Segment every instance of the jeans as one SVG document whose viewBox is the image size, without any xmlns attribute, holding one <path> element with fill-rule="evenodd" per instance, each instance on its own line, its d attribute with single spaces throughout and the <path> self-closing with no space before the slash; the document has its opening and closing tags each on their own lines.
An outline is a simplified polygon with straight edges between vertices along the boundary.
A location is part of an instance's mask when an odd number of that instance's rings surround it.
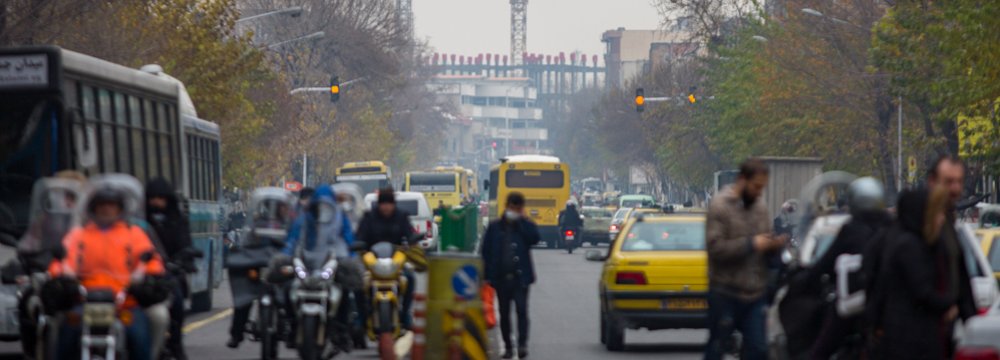
<svg viewBox="0 0 1000 360">
<path fill-rule="evenodd" d="M 493 284 L 496 286 L 498 305 L 500 316 L 500 322 L 501 332 L 505 347 L 508 349 L 512 348 L 511 333 L 512 327 L 511 320 L 511 303 L 513 302 L 516 308 L 518 330 L 518 334 L 517 338 L 519 347 L 526 347 L 529 334 L 528 295 L 529 290 L 527 286 L 521 284 L 516 280 L 510 280 L 503 284 Z"/>
<path fill-rule="evenodd" d="M 129 359 L 138 360 L 152 360 L 151 341 L 149 331 L 149 322 L 144 312 L 139 308 L 121 310 L 131 313 L 131 323 L 125 327 L 125 334 Z M 63 321 L 58 337 L 58 350 L 55 355 L 55 359 L 80 359 L 82 328 L 78 321 L 72 325 L 70 321 Z M 71 317 L 82 318 L 82 307 L 78 307 L 73 310 Z"/>
<path fill-rule="evenodd" d="M 708 326 L 710 333 L 704 356 L 704 360 L 720 360 L 727 349 L 725 345 L 731 340 L 734 330 L 738 330 L 742 336 L 742 354 L 741 359 L 754 360 L 764 360 L 768 358 L 765 326 L 766 300 L 763 296 L 751 301 L 746 301 L 739 298 L 723 294 L 710 290 L 708 296 Z"/>
</svg>

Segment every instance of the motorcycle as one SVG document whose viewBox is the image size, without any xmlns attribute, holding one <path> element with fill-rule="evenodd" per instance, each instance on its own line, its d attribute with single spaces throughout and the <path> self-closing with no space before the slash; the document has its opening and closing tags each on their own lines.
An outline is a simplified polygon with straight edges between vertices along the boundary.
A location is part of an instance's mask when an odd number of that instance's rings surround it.
<svg viewBox="0 0 1000 360">
<path fill-rule="evenodd" d="M 363 262 L 366 269 L 365 288 L 369 294 L 371 303 L 369 317 L 367 321 L 370 339 L 376 341 L 381 359 L 395 359 L 394 346 L 395 340 L 402 331 L 401 320 L 399 316 L 402 303 L 402 296 L 409 285 L 403 272 L 407 259 L 406 255 L 389 242 L 378 242 L 372 246 L 371 251 L 363 255 Z"/>
<path fill-rule="evenodd" d="M 563 237 L 564 243 L 568 253 L 572 254 L 575 248 L 577 243 L 576 238 L 580 233 L 575 229 L 565 229 L 563 232 Z"/>
<path fill-rule="evenodd" d="M 328 345 L 333 338 L 334 321 L 343 297 L 343 292 L 341 288 L 334 280 L 339 263 L 337 258 L 331 253 L 321 262 L 321 266 L 308 266 L 309 261 L 300 250 L 293 260 L 293 264 L 295 276 L 290 293 L 290 300 L 294 306 L 297 323 L 297 327 L 294 339 L 301 359 L 306 360 L 316 360 L 325 354 Z"/>
</svg>

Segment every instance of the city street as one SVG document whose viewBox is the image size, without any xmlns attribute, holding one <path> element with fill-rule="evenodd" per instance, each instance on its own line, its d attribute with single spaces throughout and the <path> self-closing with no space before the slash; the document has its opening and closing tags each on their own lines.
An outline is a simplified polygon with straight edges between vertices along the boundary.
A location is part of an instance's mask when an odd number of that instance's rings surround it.
<svg viewBox="0 0 1000 360">
<path fill-rule="evenodd" d="M 700 330 L 630 331 L 626 333 L 627 350 L 621 353 L 608 353 L 599 342 L 598 321 L 598 302 L 596 286 L 601 266 L 600 262 L 587 262 L 583 256 L 583 248 L 571 255 L 563 251 L 536 249 L 534 254 L 539 273 L 538 283 L 532 288 L 530 310 L 532 318 L 532 332 L 530 357 L 536 359 L 697 359 L 701 357 L 702 344 L 706 341 L 707 332 Z M 186 345 L 191 359 L 246 360 L 259 358 L 259 343 L 245 341 L 239 349 L 234 350 L 225 347 L 230 319 L 228 286 L 224 283 L 216 292 L 215 308 L 209 313 L 192 316 L 187 321 Z M 16 343 L 0 343 L 0 359 L 19 359 Z M 377 357 L 373 349 L 356 352 L 336 359 L 372 359 Z M 281 359 L 295 359 L 295 353 L 282 348 Z M 492 340 L 499 341 L 499 332 L 495 332 Z"/>
</svg>

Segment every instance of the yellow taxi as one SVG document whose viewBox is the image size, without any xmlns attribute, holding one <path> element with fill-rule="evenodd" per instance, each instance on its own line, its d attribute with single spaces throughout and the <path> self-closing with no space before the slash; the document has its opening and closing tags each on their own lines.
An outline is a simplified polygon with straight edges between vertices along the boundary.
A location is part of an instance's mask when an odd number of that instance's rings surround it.
<svg viewBox="0 0 1000 360">
<path fill-rule="evenodd" d="M 982 228 L 974 230 L 981 243 L 981 248 L 989 263 L 994 272 L 994 276 L 997 280 L 999 286 L 1000 284 L 1000 228 Z"/>
<path fill-rule="evenodd" d="M 601 340 L 610 352 L 624 350 L 624 330 L 644 328 L 650 330 L 686 328 L 705 328 L 707 321 L 707 254 L 705 250 L 705 218 L 703 214 L 647 214 L 639 215 L 625 223 L 620 234 L 611 245 L 604 262 L 599 288 L 601 307 Z"/>
</svg>

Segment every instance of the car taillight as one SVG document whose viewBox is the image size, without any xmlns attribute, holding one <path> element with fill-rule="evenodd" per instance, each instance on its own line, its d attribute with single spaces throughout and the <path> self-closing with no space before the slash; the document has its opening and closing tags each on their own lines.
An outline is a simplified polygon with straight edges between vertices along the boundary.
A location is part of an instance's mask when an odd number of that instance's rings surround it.
<svg viewBox="0 0 1000 360">
<path fill-rule="evenodd" d="M 426 223 L 427 228 L 426 233 L 426 238 L 428 238 L 429 239 L 434 237 L 433 230 L 433 225 L 431 220 L 427 220 Z"/>
<path fill-rule="evenodd" d="M 980 347 L 968 347 L 964 348 L 960 348 L 955 355 L 955 360 L 1000 360 L 1000 353 L 996 348 Z"/>
<path fill-rule="evenodd" d="M 571 230 L 566 230 L 565 233 L 566 236 L 570 236 L 574 235 L 574 232 Z"/>
<path fill-rule="evenodd" d="M 625 271 L 616 273 L 616 284 L 644 285 L 646 285 L 647 281 L 645 276 L 643 272 L 638 272 Z"/>
<path fill-rule="evenodd" d="M 990 307 L 985 307 L 981 308 L 978 308 L 977 310 L 977 314 L 979 315 L 983 315 L 989 312 Z"/>
<path fill-rule="evenodd" d="M 609 229 L 609 231 L 616 231 L 618 230 L 618 226 L 616 225 L 611 225 Z"/>
</svg>

